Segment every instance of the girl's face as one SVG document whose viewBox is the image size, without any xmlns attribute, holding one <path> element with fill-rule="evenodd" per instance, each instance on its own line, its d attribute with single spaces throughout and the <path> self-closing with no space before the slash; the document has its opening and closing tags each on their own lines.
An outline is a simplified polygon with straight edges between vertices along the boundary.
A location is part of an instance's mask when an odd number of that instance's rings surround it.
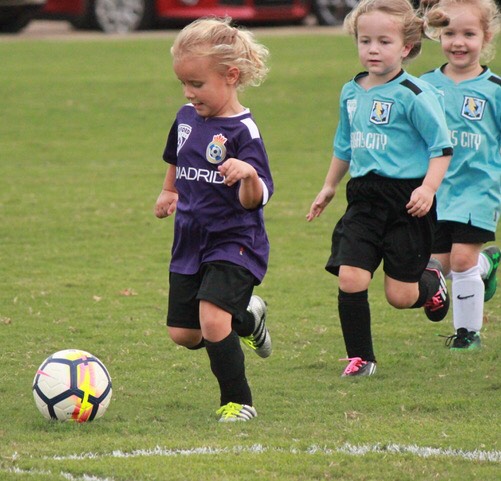
<svg viewBox="0 0 501 481">
<path fill-rule="evenodd" d="M 243 109 L 238 100 L 236 88 L 239 74 L 238 68 L 230 67 L 223 73 L 217 70 L 213 58 L 187 55 L 174 60 L 173 68 L 175 73 L 182 84 L 185 97 L 193 104 L 198 114 L 203 117 L 227 117 L 240 113 Z"/>
<path fill-rule="evenodd" d="M 480 56 L 482 48 L 484 44 L 485 36 L 478 14 L 473 6 L 456 6 L 448 8 L 446 12 L 450 18 L 450 24 L 442 29 L 440 38 L 442 49 L 449 62 L 449 66 L 456 71 L 468 71 L 480 68 Z"/>
<path fill-rule="evenodd" d="M 357 43 L 360 62 L 369 73 L 369 78 L 372 84 L 383 84 L 390 80 L 398 74 L 402 67 L 402 61 L 409 53 L 411 49 L 412 45 L 404 45 L 402 25 L 398 18 L 389 15 L 379 11 L 374 11 L 360 15 L 357 22 Z"/>
</svg>

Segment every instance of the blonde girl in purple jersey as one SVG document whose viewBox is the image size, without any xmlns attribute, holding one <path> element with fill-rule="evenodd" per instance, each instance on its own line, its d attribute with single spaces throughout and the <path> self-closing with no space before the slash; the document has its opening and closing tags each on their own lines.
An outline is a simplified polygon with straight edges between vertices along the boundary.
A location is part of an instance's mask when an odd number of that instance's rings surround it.
<svg viewBox="0 0 501 481">
<path fill-rule="evenodd" d="M 252 294 L 254 286 L 260 283 L 266 273 L 269 251 L 269 244 L 264 225 L 263 208 L 273 193 L 273 183 L 263 142 L 259 131 L 249 111 L 239 102 L 238 91 L 249 85 L 259 85 L 266 77 L 268 50 L 256 41 L 251 33 L 231 26 L 230 19 L 205 18 L 196 21 L 184 28 L 177 37 L 171 50 L 174 71 L 189 102 L 179 110 L 168 137 L 163 158 L 169 164 L 163 187 L 155 205 L 155 216 L 162 218 L 176 214 L 169 280 L 170 284 L 167 323 L 169 335 L 175 343 L 192 350 L 206 348 L 212 371 L 220 386 L 220 407 L 217 411 L 220 422 L 247 421 L 257 416 L 245 371 L 244 355 L 240 343 L 240 338 L 262 358 L 271 355 L 271 339 L 265 324 L 267 306 L 261 298 Z"/>
</svg>

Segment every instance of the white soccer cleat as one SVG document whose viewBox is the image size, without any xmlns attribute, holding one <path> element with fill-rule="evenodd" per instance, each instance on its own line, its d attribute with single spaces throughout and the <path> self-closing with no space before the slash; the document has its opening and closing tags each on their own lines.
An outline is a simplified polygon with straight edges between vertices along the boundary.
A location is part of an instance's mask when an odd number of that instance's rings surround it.
<svg viewBox="0 0 501 481">
<path fill-rule="evenodd" d="M 266 358 L 270 356 L 272 352 L 272 346 L 271 337 L 265 323 L 267 314 L 267 306 L 264 300 L 256 295 L 252 295 L 247 310 L 253 315 L 255 322 L 254 332 L 250 336 L 242 337 L 242 341 L 248 346 L 256 352 L 256 354 L 263 358 Z"/>
</svg>

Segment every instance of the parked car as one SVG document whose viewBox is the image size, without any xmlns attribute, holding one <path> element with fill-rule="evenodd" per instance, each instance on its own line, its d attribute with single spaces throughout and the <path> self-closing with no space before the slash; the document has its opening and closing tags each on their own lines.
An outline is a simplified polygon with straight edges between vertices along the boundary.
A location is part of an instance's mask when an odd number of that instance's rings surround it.
<svg viewBox="0 0 501 481">
<path fill-rule="evenodd" d="M 164 24 L 176 26 L 184 25 L 197 18 L 208 15 L 223 16 L 228 15 L 238 22 L 246 24 L 259 24 L 300 23 L 311 13 L 315 14 L 320 25 L 333 25 L 340 24 L 346 15 L 356 4 L 358 0 L 48 0 L 40 16 L 41 18 L 69 20 L 76 28 L 87 29 L 98 29 L 111 33 L 125 33 L 131 31 L 149 29 Z"/>
<path fill-rule="evenodd" d="M 14 33 L 19 31 L 27 25 L 33 17 L 45 4 L 46 0 L 0 0 L 0 33 Z"/>
<path fill-rule="evenodd" d="M 299 23 L 310 13 L 310 0 L 48 0 L 40 16 L 44 18 L 69 20 L 76 28 L 96 28 L 111 33 L 124 33 L 136 30 L 150 29 L 161 24 L 184 25 L 197 18 L 208 15 L 223 16 L 228 15 L 236 21 L 243 23 Z"/>
</svg>

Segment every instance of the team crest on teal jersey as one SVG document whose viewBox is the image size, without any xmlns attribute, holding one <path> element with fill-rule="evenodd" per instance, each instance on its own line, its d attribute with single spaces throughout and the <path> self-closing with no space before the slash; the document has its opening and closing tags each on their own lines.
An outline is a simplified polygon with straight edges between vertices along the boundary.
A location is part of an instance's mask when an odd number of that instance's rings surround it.
<svg viewBox="0 0 501 481">
<path fill-rule="evenodd" d="M 461 114 L 464 118 L 471 120 L 480 120 L 482 119 L 486 102 L 485 100 L 472 97 L 465 96 L 464 98 L 462 111 Z"/>
<path fill-rule="evenodd" d="M 222 134 L 218 134 L 213 136 L 213 140 L 208 144 L 206 151 L 206 158 L 209 162 L 213 164 L 218 164 L 225 160 L 226 154 L 226 149 L 225 144 L 227 140 Z"/>
<path fill-rule="evenodd" d="M 375 100 L 373 102 L 370 118 L 370 121 L 375 124 L 380 125 L 389 123 L 390 116 L 390 112 L 392 104 L 391 102 L 386 102 Z"/>
<path fill-rule="evenodd" d="M 356 111 L 357 107 L 357 99 L 348 99 L 347 102 L 347 111 L 349 118 L 350 125 L 351 125 L 353 121 L 353 117 Z"/>
<path fill-rule="evenodd" d="M 179 152 L 185 143 L 191 133 L 192 129 L 191 125 L 185 124 L 180 124 L 178 127 L 178 132 L 177 149 L 177 153 L 180 153 Z"/>
</svg>

